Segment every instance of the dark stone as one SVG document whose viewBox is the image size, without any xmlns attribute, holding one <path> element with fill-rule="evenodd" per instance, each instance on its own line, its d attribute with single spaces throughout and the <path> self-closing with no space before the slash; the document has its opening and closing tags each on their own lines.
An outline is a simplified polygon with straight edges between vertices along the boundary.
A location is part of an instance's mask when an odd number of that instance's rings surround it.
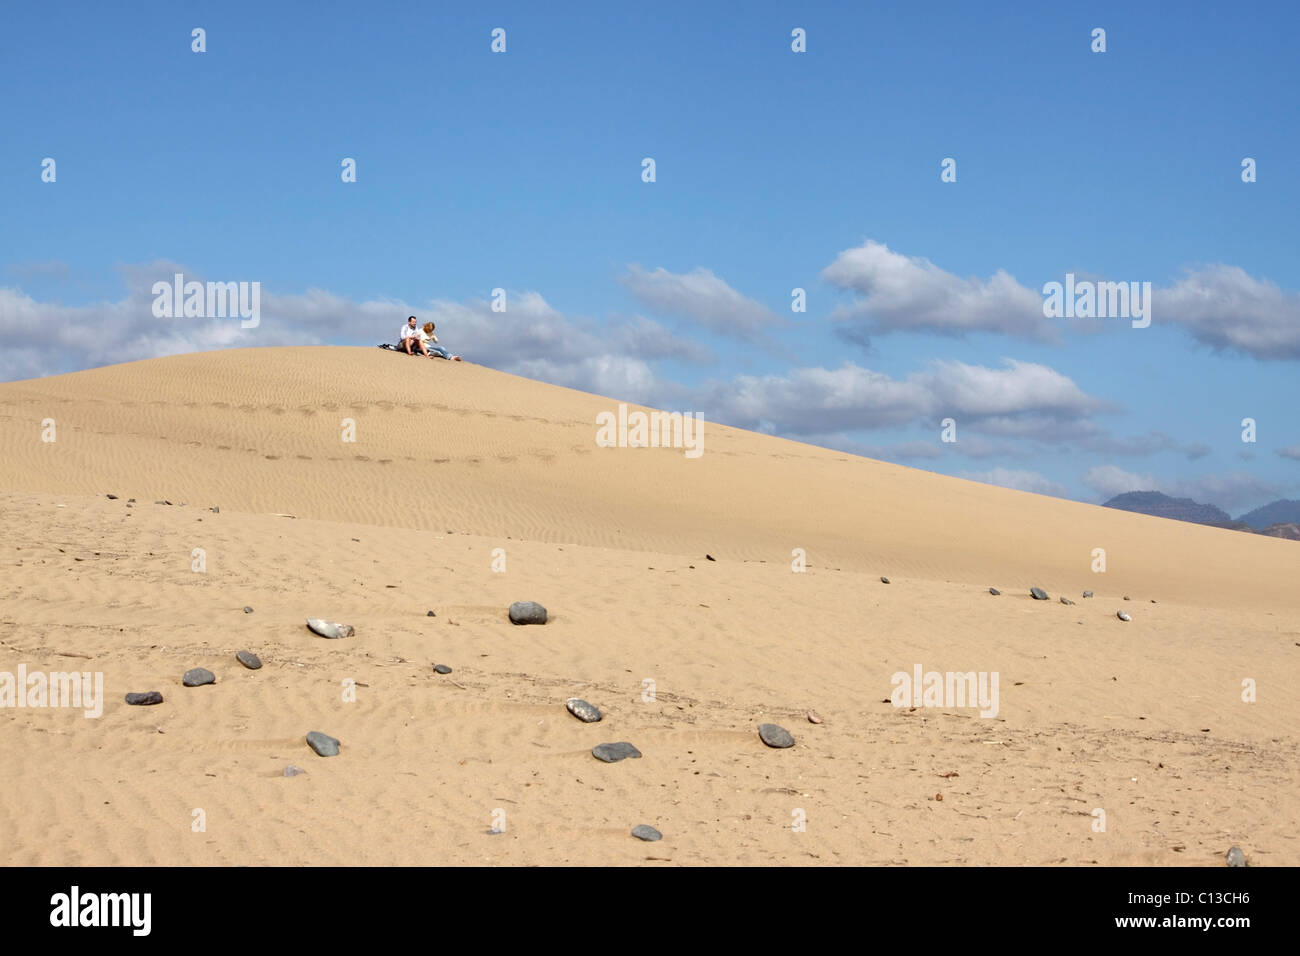
<svg viewBox="0 0 1300 956">
<path fill-rule="evenodd" d="M 1047 593 L 1040 588 L 1036 587 L 1031 587 L 1031 596 L 1036 600 L 1049 600 Z"/>
<path fill-rule="evenodd" d="M 1067 605 L 1072 605 L 1076 603 L 1073 600 L 1069 599 L 1064 596 L 1060 596 L 1060 603 Z"/>
<path fill-rule="evenodd" d="M 1117 617 L 1122 621 L 1131 621 L 1130 615 L 1126 612 L 1121 610 L 1117 612 Z"/>
<path fill-rule="evenodd" d="M 453 671 L 449 666 L 442 664 L 436 664 L 433 669 L 437 674 L 449 674 Z"/>
<path fill-rule="evenodd" d="M 1082 593 L 1083 598 L 1088 599 L 1086 598 L 1091 598 L 1094 596 L 1092 590 L 1084 590 Z"/>
<path fill-rule="evenodd" d="M 163 703 L 163 697 L 159 691 L 149 691 L 149 692 L 129 693 L 125 694 L 125 702 L 129 705 L 153 705 Z"/>
<path fill-rule="evenodd" d="M 119 496 L 109 493 L 111 494 L 107 494 L 107 498 L 110 500 L 117 500 Z"/>
<path fill-rule="evenodd" d="M 706 559 L 709 561 L 716 561 L 716 559 L 711 556 L 712 555 L 706 554 Z"/>
<path fill-rule="evenodd" d="M 246 650 L 241 650 L 235 654 L 237 660 L 247 668 L 256 670 L 262 668 L 262 663 L 256 654 Z"/>
<path fill-rule="evenodd" d="M 889 584 L 890 582 L 888 578 L 884 576 L 881 576 L 880 579 L 881 583 L 885 584 Z"/>
<path fill-rule="evenodd" d="M 599 722 L 602 718 L 602 714 L 598 708 L 586 701 L 578 698 L 569 698 L 566 702 L 566 707 L 571 714 L 583 722 Z"/>
<path fill-rule="evenodd" d="M 428 610 L 426 616 L 429 617 L 436 617 L 436 613 L 432 610 Z"/>
<path fill-rule="evenodd" d="M 202 668 L 194 668 L 185 672 L 182 682 L 184 686 L 191 687 L 201 686 L 214 683 L 216 679 L 214 674 L 209 670 Z"/>
<path fill-rule="evenodd" d="M 512 623 L 521 625 L 532 624 L 545 624 L 547 620 L 547 611 L 542 605 L 532 601 L 511 603 L 509 610 L 509 617 Z"/>
<path fill-rule="evenodd" d="M 631 744 L 627 742 L 600 744 L 593 748 L 592 753 L 597 759 L 610 763 L 617 762 L 629 757 L 638 758 L 642 757 L 641 752 Z"/>
<path fill-rule="evenodd" d="M 788 748 L 793 746 L 795 742 L 790 733 L 780 726 L 765 722 L 758 727 L 759 736 L 766 745 L 776 748 Z"/>
<path fill-rule="evenodd" d="M 988 592 L 992 595 L 997 596 L 1001 594 L 1000 590 L 994 587 L 990 587 Z"/>
<path fill-rule="evenodd" d="M 326 757 L 338 755 L 339 751 L 339 741 L 321 732 L 314 731 L 306 734 L 306 742 L 319 756 Z"/>
<path fill-rule="evenodd" d="M 1123 600 L 1127 601 L 1131 599 L 1130 598 L 1128 595 L 1124 595 L 1126 596 L 1123 596 Z"/>
<path fill-rule="evenodd" d="M 631 832 L 633 836 L 644 841 L 651 842 L 657 841 L 662 838 L 662 834 L 656 829 L 648 825 L 642 824 L 633 828 Z"/>
</svg>

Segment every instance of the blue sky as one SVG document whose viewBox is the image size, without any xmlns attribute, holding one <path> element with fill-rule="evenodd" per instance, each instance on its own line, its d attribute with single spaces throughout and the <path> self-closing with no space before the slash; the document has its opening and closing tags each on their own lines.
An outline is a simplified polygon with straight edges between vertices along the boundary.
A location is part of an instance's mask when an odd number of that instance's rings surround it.
<svg viewBox="0 0 1300 956">
<path fill-rule="evenodd" d="M 1133 4 L 745 4 L 368 4 L 226 3 L 29 4 L 7 12 L 0 56 L 6 134 L 0 147 L 0 379 L 22 378 L 194 349 L 312 342 L 371 345 L 392 337 L 408 312 L 437 320 L 441 342 L 471 361 L 619 398 L 702 412 L 708 418 L 957 475 L 1092 501 L 1151 487 L 1242 511 L 1278 497 L 1300 497 L 1300 435 L 1294 379 L 1300 357 L 1300 207 L 1295 5 Z M 197 280 L 261 282 L 263 323 L 246 331 L 227 318 L 155 319 L 149 286 L 178 270 Z M 1042 286 L 1065 276 L 1153 284 L 1152 327 L 1134 330 L 1127 319 L 1048 319 L 1041 315 Z M 341 182 L 342 158 L 357 160 L 357 182 Z M 941 160 L 956 159 L 957 182 L 941 182 Z M 807 312 L 791 313 L 793 288 L 806 289 Z M 1241 181 L 1243 157 L 1257 161 L 1257 182 Z M 1245 417 L 1257 420 L 1257 442 L 1240 441 Z M 957 421 L 956 442 L 939 441 L 945 417 Z M 207 52 L 192 52 L 192 28 L 205 29 Z M 493 288 L 506 289 L 506 312 L 489 308 Z M 793 28 L 806 30 L 807 52 L 791 51 Z M 642 158 L 654 158 L 656 181 L 642 182 Z M 56 160 L 56 181 L 41 181 L 44 158 Z M 496 27 L 506 30 L 506 52 L 491 52 Z M 1091 51 L 1096 27 L 1106 30 L 1106 52 Z"/>
</svg>

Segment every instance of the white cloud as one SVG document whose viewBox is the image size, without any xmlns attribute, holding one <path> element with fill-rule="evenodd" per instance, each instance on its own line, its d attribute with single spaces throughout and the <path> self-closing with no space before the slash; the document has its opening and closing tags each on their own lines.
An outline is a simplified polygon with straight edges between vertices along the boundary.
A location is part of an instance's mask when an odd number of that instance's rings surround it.
<svg viewBox="0 0 1300 956">
<path fill-rule="evenodd" d="M 1217 350 L 1234 349 L 1260 359 L 1300 359 L 1300 294 L 1284 291 L 1266 280 L 1256 280 L 1239 267 L 1220 264 L 1189 272 L 1170 288 L 1153 290 L 1152 324 L 1168 323 L 1182 326 L 1197 340 Z"/>
<path fill-rule="evenodd" d="M 956 335 L 979 331 L 997 332 L 1039 341 L 1059 342 L 1059 327 L 1043 316 L 1043 295 L 1022 285 L 1000 268 L 990 279 L 962 279 L 934 265 L 930 260 L 893 252 L 885 244 L 869 240 L 861 246 L 841 252 L 821 275 L 840 289 L 852 290 L 862 297 L 850 306 L 836 310 L 832 318 L 859 322 L 859 328 L 845 334 L 861 344 L 867 332 L 884 333 L 905 330 L 917 330 Z"/>
<path fill-rule="evenodd" d="M 741 294 L 709 270 L 699 267 L 689 273 L 675 274 L 660 267 L 649 273 L 636 264 L 629 264 L 627 273 L 619 279 L 638 300 L 663 313 L 685 316 L 696 320 L 705 327 L 717 332 L 750 340 L 756 340 L 764 330 L 779 323 L 780 319 L 767 307 Z"/>
<path fill-rule="evenodd" d="M 1300 444 L 1278 449 L 1275 451 L 1279 456 L 1290 459 L 1300 461 Z"/>
<path fill-rule="evenodd" d="M 1068 493 L 1064 486 L 1047 478 L 1038 472 L 1025 470 L 1015 470 L 998 467 L 990 470 L 977 472 L 961 472 L 958 477 L 1017 490 L 1056 497 L 1067 497 Z"/>
</svg>

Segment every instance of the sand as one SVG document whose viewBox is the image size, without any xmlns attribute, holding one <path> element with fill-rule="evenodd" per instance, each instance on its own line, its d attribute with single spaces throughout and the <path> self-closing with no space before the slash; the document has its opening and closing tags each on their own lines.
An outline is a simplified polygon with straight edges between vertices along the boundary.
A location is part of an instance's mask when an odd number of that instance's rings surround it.
<svg viewBox="0 0 1300 956">
<path fill-rule="evenodd" d="M 105 701 L 99 719 L 72 708 L 0 708 L 0 853 L 5 864 L 595 864 L 1199 864 L 1221 866 L 1228 847 L 1240 844 L 1253 866 L 1300 864 L 1296 677 L 1300 656 L 1300 543 L 1168 521 L 968 482 L 705 422 L 703 456 L 691 460 L 678 448 L 597 448 L 595 417 L 619 402 L 478 367 L 353 348 L 263 348 L 179 356 L 0 386 L 0 670 L 102 672 Z M 997 716 L 966 706 L 894 707 L 892 675 L 922 669 L 998 674 Z M 514 600 L 539 600 L 551 613 L 546 626 L 512 626 L 506 610 Z M 612 765 L 593 759 L 594 744 L 628 740 L 645 755 Z M 355 636 L 327 641 L 306 630 L 308 616 L 353 624 Z M 788 728 L 797 745 L 771 750 L 756 735 L 763 721 Z M 572 695 L 601 707 L 604 721 L 583 725 L 564 709 Z M 315 729 L 341 740 L 340 756 L 320 758 L 303 741 Z M 215 672 L 215 685 L 185 688 L 180 677 L 195 666 Z M 156 707 L 127 706 L 125 693 L 153 689 L 166 698 Z M 644 822 L 665 838 L 644 844 L 629 833 Z M 265 664 L 248 671 L 233 656 L 247 648 Z M 1106 549 L 1106 572 L 1093 572 L 1094 548 Z M 1243 680 L 1257 682 L 1257 701 L 1243 702 Z M 793 550 L 806 554 L 806 571 L 792 571 Z"/>
</svg>

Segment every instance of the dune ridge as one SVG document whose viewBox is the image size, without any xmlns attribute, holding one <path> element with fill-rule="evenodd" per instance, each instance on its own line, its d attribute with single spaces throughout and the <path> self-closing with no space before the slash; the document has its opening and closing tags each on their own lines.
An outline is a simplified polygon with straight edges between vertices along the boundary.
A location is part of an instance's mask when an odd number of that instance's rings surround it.
<svg viewBox="0 0 1300 956">
<path fill-rule="evenodd" d="M 1220 864 L 1228 846 L 1241 845 L 1254 865 L 1295 865 L 1299 764 L 1292 679 L 1300 649 L 1297 543 L 1159 519 L 968 482 L 705 422 L 704 450 L 597 448 L 596 415 L 619 402 L 478 367 L 349 348 L 290 348 L 187 354 L 0 386 L 0 671 L 92 669 L 105 674 L 104 716 L 94 721 L 69 710 L 0 708 L 0 754 L 12 782 L 0 795 L 0 842 L 7 862 L 42 864 L 900 864 Z M 893 707 L 891 674 L 923 668 L 1000 673 L 998 717 L 958 707 Z M 553 618 L 543 627 L 512 627 L 505 607 L 526 598 L 546 604 Z M 596 742 L 632 740 L 645 757 L 605 766 L 589 756 Z M 302 624 L 311 615 L 353 623 L 357 635 L 337 642 L 313 637 Z M 766 720 L 791 730 L 796 747 L 770 751 L 754 732 Z M 302 741 L 310 729 L 341 739 L 340 757 L 318 759 Z M 575 694 L 600 706 L 606 720 L 585 726 L 563 709 Z M 217 673 L 215 686 L 182 688 L 180 674 L 199 665 Z M 167 700 L 153 708 L 126 706 L 124 693 L 158 689 Z M 660 828 L 664 841 L 644 845 L 627 834 L 639 822 Z M 251 672 L 233 660 L 246 647 L 267 665 Z M 1242 679 L 1258 681 L 1258 702 L 1242 702 Z M 1106 573 L 1092 573 L 1093 548 L 1106 549 Z M 794 548 L 806 552 L 807 572 L 791 573 Z M 54 419 L 56 441 L 41 441 L 44 420 Z M 1032 601 L 1029 586 L 1047 588 L 1051 602 Z M 488 835 L 500 809 L 506 832 Z"/>
</svg>

